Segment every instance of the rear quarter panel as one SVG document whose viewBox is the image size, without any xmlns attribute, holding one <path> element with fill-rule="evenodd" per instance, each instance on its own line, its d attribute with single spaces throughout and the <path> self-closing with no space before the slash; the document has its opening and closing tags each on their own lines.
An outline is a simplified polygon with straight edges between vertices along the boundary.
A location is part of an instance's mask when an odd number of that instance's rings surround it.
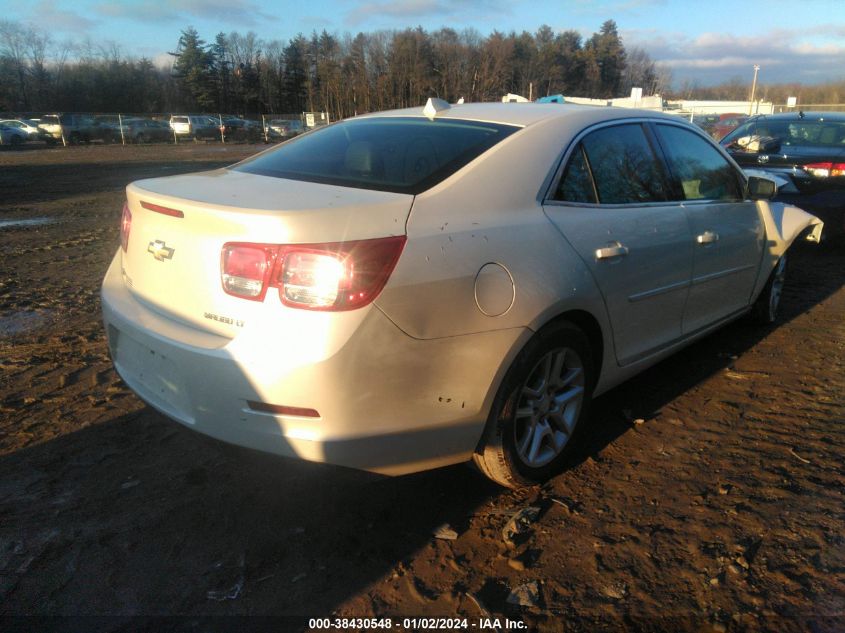
<svg viewBox="0 0 845 633">
<path fill-rule="evenodd" d="M 517 132 L 443 182 L 416 197 L 407 225 L 408 242 L 391 279 L 376 303 L 405 333 L 422 340 L 512 328 L 537 330 L 563 312 L 576 309 L 590 312 L 597 320 L 607 340 L 610 334 L 604 306 L 591 274 L 543 212 L 541 200 L 549 179 L 573 133 L 589 123 L 595 112 L 587 110 L 583 115 L 545 120 Z M 495 263 L 507 270 L 513 282 L 511 306 L 496 317 L 483 313 L 476 299 L 476 277 L 487 263 Z M 606 339 L 605 350 L 613 348 Z"/>
</svg>

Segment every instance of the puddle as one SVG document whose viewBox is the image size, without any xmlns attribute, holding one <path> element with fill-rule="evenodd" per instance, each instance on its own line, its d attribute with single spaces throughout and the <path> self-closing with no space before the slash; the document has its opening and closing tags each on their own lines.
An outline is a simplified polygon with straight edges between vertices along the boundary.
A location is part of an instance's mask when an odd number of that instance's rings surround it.
<svg viewBox="0 0 845 633">
<path fill-rule="evenodd" d="M 0 220 L 0 229 L 24 226 L 35 226 L 42 225 L 54 222 L 53 218 L 45 217 L 40 217 L 36 218 L 15 220 Z"/>
<path fill-rule="evenodd" d="M 29 311 L 17 311 L 6 315 L 0 315 L 0 336 L 12 336 L 24 333 L 33 330 L 47 322 L 49 313 L 44 311 L 39 312 Z"/>
</svg>

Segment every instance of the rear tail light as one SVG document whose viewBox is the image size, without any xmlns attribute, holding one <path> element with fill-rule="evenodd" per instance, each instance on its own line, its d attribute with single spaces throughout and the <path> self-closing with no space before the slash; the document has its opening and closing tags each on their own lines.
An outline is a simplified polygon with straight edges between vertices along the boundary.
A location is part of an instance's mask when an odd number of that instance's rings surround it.
<svg viewBox="0 0 845 633">
<path fill-rule="evenodd" d="M 223 249 L 221 257 L 221 275 L 223 287 L 227 293 L 244 298 L 256 300 L 263 300 L 268 278 L 275 259 L 275 247 L 255 244 L 226 244 Z"/>
<path fill-rule="evenodd" d="M 296 250 L 286 254 L 281 269 L 280 294 L 283 302 L 290 306 L 308 308 L 326 308 L 336 305 L 339 296 L 350 287 L 350 273 L 347 269 L 347 261 L 331 252 L 307 251 Z"/>
<path fill-rule="evenodd" d="M 803 169 L 813 176 L 823 178 L 841 176 L 845 176 L 845 163 L 839 162 L 818 162 L 820 163 L 815 163 L 804 165 Z"/>
<path fill-rule="evenodd" d="M 126 253 L 128 249 L 128 244 L 131 227 L 132 216 L 128 206 L 128 202 L 125 202 L 123 206 L 120 231 L 121 248 Z"/>
<path fill-rule="evenodd" d="M 337 243 L 294 245 L 273 245 L 230 243 L 223 246 L 221 272 L 223 287 L 228 294 L 254 300 L 263 300 L 268 287 L 278 288 L 281 303 L 291 307 L 312 310 L 335 311 L 352 310 L 369 304 L 381 292 L 396 264 L 406 241 L 405 236 Z"/>
</svg>

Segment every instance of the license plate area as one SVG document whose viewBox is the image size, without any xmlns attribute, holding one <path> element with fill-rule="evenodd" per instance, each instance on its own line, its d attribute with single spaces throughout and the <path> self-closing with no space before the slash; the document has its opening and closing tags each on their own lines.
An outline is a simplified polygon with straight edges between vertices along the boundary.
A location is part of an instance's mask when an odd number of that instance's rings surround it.
<svg viewBox="0 0 845 633">
<path fill-rule="evenodd" d="M 186 386 L 186 382 L 177 363 L 165 353 L 140 343 L 124 332 L 114 330 L 111 345 L 114 363 L 120 374 L 129 386 L 152 405 L 180 421 L 193 424 L 194 420 L 190 413 L 192 409 Z"/>
</svg>

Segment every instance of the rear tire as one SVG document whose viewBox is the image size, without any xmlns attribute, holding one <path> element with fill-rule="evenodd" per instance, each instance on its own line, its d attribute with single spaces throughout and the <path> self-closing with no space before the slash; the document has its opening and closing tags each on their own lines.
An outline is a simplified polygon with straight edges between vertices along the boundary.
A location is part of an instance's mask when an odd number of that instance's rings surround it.
<svg viewBox="0 0 845 633">
<path fill-rule="evenodd" d="M 581 422 L 586 419 L 595 379 L 594 363 L 588 339 L 580 329 L 568 322 L 560 322 L 547 327 L 534 336 L 520 353 L 509 370 L 495 398 L 483 436 L 473 457 L 475 464 L 486 476 L 505 487 L 518 488 L 535 485 L 546 480 L 561 470 L 572 444 L 571 440 Z"/>
<path fill-rule="evenodd" d="M 781 297 L 785 282 L 787 266 L 787 258 L 785 253 L 777 262 L 764 288 L 752 307 L 751 318 L 757 323 L 763 325 L 769 325 L 773 323 L 777 320 Z"/>
</svg>

